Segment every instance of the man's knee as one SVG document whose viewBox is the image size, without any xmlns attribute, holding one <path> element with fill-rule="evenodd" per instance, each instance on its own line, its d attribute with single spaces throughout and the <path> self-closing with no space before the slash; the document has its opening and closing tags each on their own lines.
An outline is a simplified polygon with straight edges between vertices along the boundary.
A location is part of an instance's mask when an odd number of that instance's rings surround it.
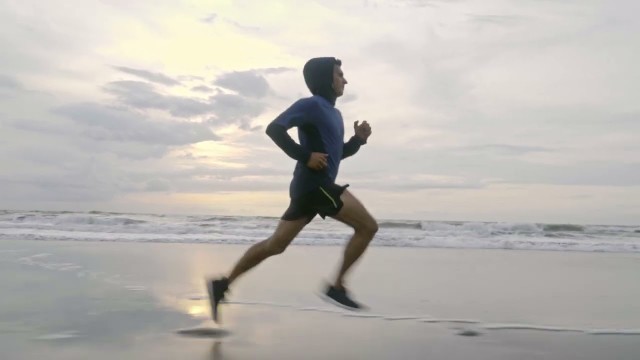
<svg viewBox="0 0 640 360">
<path fill-rule="evenodd" d="M 379 228 L 378 223 L 374 220 L 376 219 L 368 219 L 360 224 L 355 230 L 360 233 L 368 236 L 372 237 L 378 232 Z"/>
<path fill-rule="evenodd" d="M 287 239 L 280 238 L 276 237 L 272 237 L 267 244 L 266 250 L 269 255 L 270 256 L 282 254 L 286 249 L 288 246 L 289 241 L 286 241 Z"/>
</svg>

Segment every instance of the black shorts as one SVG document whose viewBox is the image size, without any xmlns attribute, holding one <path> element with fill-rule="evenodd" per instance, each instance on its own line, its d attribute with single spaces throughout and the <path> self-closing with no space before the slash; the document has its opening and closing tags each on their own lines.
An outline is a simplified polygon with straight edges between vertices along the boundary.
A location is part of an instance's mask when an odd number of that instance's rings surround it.
<svg viewBox="0 0 640 360">
<path fill-rule="evenodd" d="M 314 190 L 298 198 L 292 199 L 288 208 L 280 219 L 291 221 L 307 217 L 310 222 L 318 213 L 323 219 L 327 216 L 333 216 L 337 214 L 344 205 L 340 198 L 341 195 L 349 185 L 348 184 L 343 186 L 335 184 L 330 184 L 321 186 Z"/>
</svg>

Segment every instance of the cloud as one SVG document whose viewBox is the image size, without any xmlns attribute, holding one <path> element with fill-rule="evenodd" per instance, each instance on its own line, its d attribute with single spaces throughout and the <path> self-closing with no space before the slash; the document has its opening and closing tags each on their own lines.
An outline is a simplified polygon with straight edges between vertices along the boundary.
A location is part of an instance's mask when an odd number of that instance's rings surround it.
<svg viewBox="0 0 640 360">
<path fill-rule="evenodd" d="M 221 22 L 232 26 L 236 30 L 251 33 L 255 33 L 260 31 L 262 27 L 255 26 L 245 25 L 238 21 L 228 17 L 222 17 L 215 13 L 212 13 L 199 20 L 203 23 L 211 25 L 217 23 Z"/>
<path fill-rule="evenodd" d="M 366 176 L 357 180 L 358 187 L 393 192 L 401 192 L 430 189 L 477 189 L 482 188 L 488 185 L 488 181 L 474 178 L 475 177 L 450 176 L 426 174 L 409 174 L 402 176 L 384 174 L 378 177 Z"/>
<path fill-rule="evenodd" d="M 278 74 L 284 73 L 287 72 L 295 71 L 296 69 L 288 67 L 275 67 L 271 68 L 267 68 L 254 70 L 256 71 L 267 75 Z"/>
<path fill-rule="evenodd" d="M 145 70 L 126 67 L 120 66 L 113 66 L 113 68 L 120 71 L 124 73 L 130 74 L 152 82 L 160 84 L 169 86 L 173 86 L 180 85 L 180 82 L 168 76 L 161 73 L 152 72 Z"/>
<path fill-rule="evenodd" d="M 20 89 L 22 88 L 19 82 L 12 77 L 0 74 L 0 89 L 15 90 Z"/>
<path fill-rule="evenodd" d="M 444 4 L 449 3 L 458 2 L 461 0 L 364 0 L 364 7 L 371 7 L 375 8 L 380 7 L 408 7 L 417 8 L 430 7 L 434 7 L 440 4 Z"/>
<path fill-rule="evenodd" d="M 49 178 L 41 174 L 39 178 L 31 177 L 19 180 L 4 179 L 0 179 L 0 181 L 3 185 L 0 189 L 0 194 L 5 201 L 11 201 L 18 202 L 33 198 L 37 199 L 40 204 L 48 202 L 73 202 L 78 203 L 100 201 L 108 201 L 117 193 L 109 189 L 105 189 L 90 183 L 83 177 L 78 177 L 79 173 L 71 173 L 64 176 L 53 177 Z"/>
<path fill-rule="evenodd" d="M 202 19 L 200 21 L 204 23 L 211 24 L 213 24 L 216 20 L 218 17 L 219 16 L 215 13 L 211 13 Z"/>
<path fill-rule="evenodd" d="M 507 15 L 491 15 L 487 14 L 483 15 L 473 14 L 467 14 L 469 21 L 477 23 L 485 23 L 499 25 L 512 25 L 518 23 L 526 18 L 521 16 Z"/>
<path fill-rule="evenodd" d="M 398 1 L 396 0 L 393 2 L 397 1 L 398 3 L 408 7 L 425 7 L 430 6 L 428 7 L 434 6 L 438 3 L 442 3 L 451 2 L 451 0 L 447 1 L 439 0 L 441 1 L 433 0 L 402 0 Z"/>
<path fill-rule="evenodd" d="M 355 101 L 358 99 L 358 96 L 355 94 L 350 93 L 345 95 L 340 98 L 340 102 L 344 104 L 347 103 Z"/>
<path fill-rule="evenodd" d="M 492 182 L 519 184 L 579 185 L 598 186 L 617 186 L 621 187 L 634 186 L 640 186 L 640 165 L 637 161 L 627 163 L 611 161 L 575 161 L 565 164 L 549 164 L 536 162 L 529 159 L 532 155 L 521 149 L 509 149 L 510 154 L 521 153 L 520 157 L 506 156 L 497 156 L 492 153 L 460 153 L 445 151 L 424 152 L 422 157 L 421 164 L 415 171 L 425 168 L 436 174 L 451 174 L 451 176 L 463 176 L 470 179 L 493 179 Z M 560 156 L 560 149 L 549 152 L 553 157 Z M 389 170 L 398 171 L 394 167 Z"/>
<path fill-rule="evenodd" d="M 251 120 L 262 113 L 265 108 L 263 103 L 237 95 L 221 93 L 211 97 L 211 105 L 213 108 L 216 115 L 209 120 L 209 124 L 227 124 L 234 123 L 246 126 L 250 124 Z"/>
<path fill-rule="evenodd" d="M 263 28 L 256 26 L 245 25 L 235 20 L 231 19 L 225 19 L 225 22 L 233 26 L 238 30 L 251 33 L 258 33 Z"/>
<path fill-rule="evenodd" d="M 195 75 L 179 75 L 181 76 L 177 76 L 177 80 L 180 81 L 204 81 L 204 77 Z"/>
<path fill-rule="evenodd" d="M 230 168 L 214 165 L 203 165 L 197 162 L 181 162 L 182 166 L 132 167 L 127 169 L 125 179 L 117 187 L 122 191 L 166 192 L 181 193 L 208 193 L 224 191 L 252 191 L 261 190 L 270 191 L 277 190 L 286 192 L 290 178 L 290 170 L 279 170 L 259 165 L 240 168 Z"/>
<path fill-rule="evenodd" d="M 262 113 L 266 106 L 255 98 L 242 95 L 218 93 L 209 97 L 206 101 L 185 97 L 159 94 L 153 86 L 147 83 L 132 81 L 119 81 L 109 83 L 104 86 L 104 90 L 116 96 L 121 103 L 140 110 L 149 110 L 153 109 L 165 111 L 174 116 L 183 117 L 209 116 L 208 125 L 216 125 L 237 124 L 246 129 L 253 119 Z M 240 81 L 234 76 L 230 76 L 228 86 L 244 89 L 249 84 Z M 256 90 L 245 90 L 244 93 L 249 92 Z M 253 78 L 249 78 L 251 83 Z"/>
<path fill-rule="evenodd" d="M 79 103 L 60 107 L 54 110 L 55 114 L 62 115 L 85 127 L 84 135 L 94 140 L 118 142 L 136 142 L 155 145 L 174 146 L 185 145 L 203 141 L 220 140 L 218 136 L 214 134 L 207 124 L 181 121 L 153 121 L 127 111 L 120 109 L 106 107 L 95 103 Z"/>
<path fill-rule="evenodd" d="M 78 199 L 64 204 L 73 210 L 86 205 L 85 198 L 106 199 L 102 207 L 113 206 L 112 197 L 127 192 L 170 192 L 179 195 L 198 189 L 204 192 L 223 190 L 248 191 L 238 195 L 253 199 L 252 188 L 286 190 L 293 164 L 259 129 L 270 115 L 308 93 L 300 72 L 304 60 L 321 53 L 338 55 L 345 62 L 349 93 L 338 102 L 349 138 L 353 121 L 367 119 L 375 129 L 369 143 L 341 169 L 341 178 L 376 191 L 392 200 L 413 199 L 401 212 L 418 214 L 433 205 L 452 215 L 474 215 L 461 210 L 465 202 L 478 204 L 477 216 L 521 211 L 522 219 L 537 217 L 527 201 L 516 201 L 507 209 L 501 199 L 510 198 L 508 187 L 518 188 L 530 198 L 548 201 L 547 209 L 570 208 L 576 219 L 586 215 L 583 204 L 569 201 L 561 194 L 580 194 L 584 185 L 593 196 L 593 213 L 628 214 L 625 221 L 635 221 L 633 198 L 640 180 L 637 91 L 639 43 L 633 37 L 639 31 L 634 1 L 525 1 L 514 7 L 503 1 L 489 2 L 420 0 L 312 1 L 302 6 L 290 0 L 277 6 L 230 1 L 214 8 L 194 2 L 161 1 L 163 5 L 121 1 L 95 2 L 72 0 L 75 12 L 47 3 L 45 11 L 31 12 L 20 6 L 10 6 L 0 13 L 5 29 L 0 38 L 3 48 L 15 50 L 0 58 L 0 97 L 1 179 L 0 200 L 16 194 L 14 203 L 39 208 L 43 198 Z M 433 204 L 428 194 L 456 194 L 462 202 Z M 486 203 L 467 199 L 467 195 L 484 194 Z M 103 17 L 99 23 L 84 15 L 97 12 Z M 156 202 L 163 194 L 141 194 Z M 384 206 L 385 216 L 400 211 Z M 127 80 L 107 84 L 100 79 Z M 145 203 L 150 211 L 165 211 Z M 303 25 L 305 32 L 288 31 Z M 203 166 L 190 173 L 180 170 Z M 331 27 L 321 20 L 332 18 Z M 166 210 L 176 204 L 167 200 Z"/>
<path fill-rule="evenodd" d="M 82 203 L 94 201 L 108 201 L 119 192 L 133 187 L 126 177 L 127 159 L 117 158 L 117 151 L 129 146 L 124 143 L 112 143 L 112 148 L 101 152 L 98 148 L 106 143 L 97 142 L 82 135 L 81 125 L 69 126 L 60 119 L 55 121 L 71 128 L 68 134 L 53 134 L 46 132 L 26 132 L 12 128 L 4 128 L 3 132 L 18 140 L 5 143 L 5 152 L 0 152 L 0 161 L 7 166 L 0 169 L 0 197 L 6 201 L 14 200 L 14 203 L 36 201 L 42 204 L 49 202 L 65 202 Z"/>
<path fill-rule="evenodd" d="M 38 118 L 18 118 L 7 120 L 7 124 L 13 128 L 25 131 L 53 135 L 68 135 L 77 131 L 77 128 L 70 128 L 65 126 L 61 126 L 62 124 L 50 120 Z"/>
<path fill-rule="evenodd" d="M 135 81 L 117 81 L 106 84 L 103 89 L 107 92 L 116 96 L 118 100 L 124 104 L 140 109 L 155 109 L 167 111 L 173 116 L 182 117 L 189 117 L 203 115 L 213 112 L 213 108 L 211 104 L 206 102 L 184 97 L 168 95 L 163 95 L 155 91 L 154 87 L 147 83 Z"/>
<path fill-rule="evenodd" d="M 211 93 L 215 91 L 213 88 L 203 85 L 199 85 L 191 88 L 192 91 L 206 93 Z"/>
<path fill-rule="evenodd" d="M 165 179 L 161 179 L 155 178 L 148 181 L 145 186 L 145 190 L 151 192 L 162 191 L 166 191 L 170 190 L 171 186 L 170 182 Z"/>
<path fill-rule="evenodd" d="M 267 95 L 270 89 L 269 85 L 264 77 L 257 71 L 252 70 L 248 71 L 243 71 L 226 73 L 217 78 L 214 84 L 234 91 L 244 96 L 257 98 L 261 98 Z"/>
<path fill-rule="evenodd" d="M 502 155 L 511 155 L 513 156 L 522 155 L 534 152 L 551 152 L 555 150 L 546 147 L 536 146 L 524 146 L 520 145 L 500 144 L 486 144 L 484 145 L 476 145 L 461 147 L 460 150 L 466 151 L 477 152 L 475 151 L 483 152 L 487 152 Z"/>
<path fill-rule="evenodd" d="M 610 162 L 586 162 L 578 164 L 565 166 L 544 165 L 529 164 L 520 168 L 515 168 L 510 172 L 503 169 L 500 170 L 503 174 L 506 181 L 512 183 L 538 183 L 562 185 L 582 185 L 627 187 L 634 186 L 640 186 L 640 163 L 634 163 L 626 164 Z"/>
</svg>

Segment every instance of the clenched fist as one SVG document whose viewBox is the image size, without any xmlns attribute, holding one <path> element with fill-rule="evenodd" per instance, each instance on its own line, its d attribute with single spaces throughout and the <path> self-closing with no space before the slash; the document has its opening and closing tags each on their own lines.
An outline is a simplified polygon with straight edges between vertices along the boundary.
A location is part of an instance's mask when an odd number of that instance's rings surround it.
<svg viewBox="0 0 640 360">
<path fill-rule="evenodd" d="M 371 134 L 372 133 L 371 128 L 367 121 L 363 121 L 363 123 L 359 125 L 359 121 L 355 121 L 354 123 L 354 127 L 355 135 L 360 138 L 366 142 L 368 138 Z"/>
<path fill-rule="evenodd" d="M 321 170 L 327 167 L 328 165 L 328 154 L 316 152 L 312 152 L 312 153 L 307 163 L 308 167 L 314 170 Z"/>
</svg>

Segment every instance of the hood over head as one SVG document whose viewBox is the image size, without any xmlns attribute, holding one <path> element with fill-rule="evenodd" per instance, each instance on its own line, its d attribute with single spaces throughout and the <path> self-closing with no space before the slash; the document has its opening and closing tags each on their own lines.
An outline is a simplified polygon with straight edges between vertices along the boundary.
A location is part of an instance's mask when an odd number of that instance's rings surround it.
<svg viewBox="0 0 640 360">
<path fill-rule="evenodd" d="M 333 81 L 333 77 L 334 65 L 341 65 L 341 61 L 333 57 L 317 57 L 309 60 L 305 65 L 303 71 L 305 82 L 312 94 L 321 96 L 334 105 L 337 97 L 335 92 L 332 87 Z"/>
</svg>

